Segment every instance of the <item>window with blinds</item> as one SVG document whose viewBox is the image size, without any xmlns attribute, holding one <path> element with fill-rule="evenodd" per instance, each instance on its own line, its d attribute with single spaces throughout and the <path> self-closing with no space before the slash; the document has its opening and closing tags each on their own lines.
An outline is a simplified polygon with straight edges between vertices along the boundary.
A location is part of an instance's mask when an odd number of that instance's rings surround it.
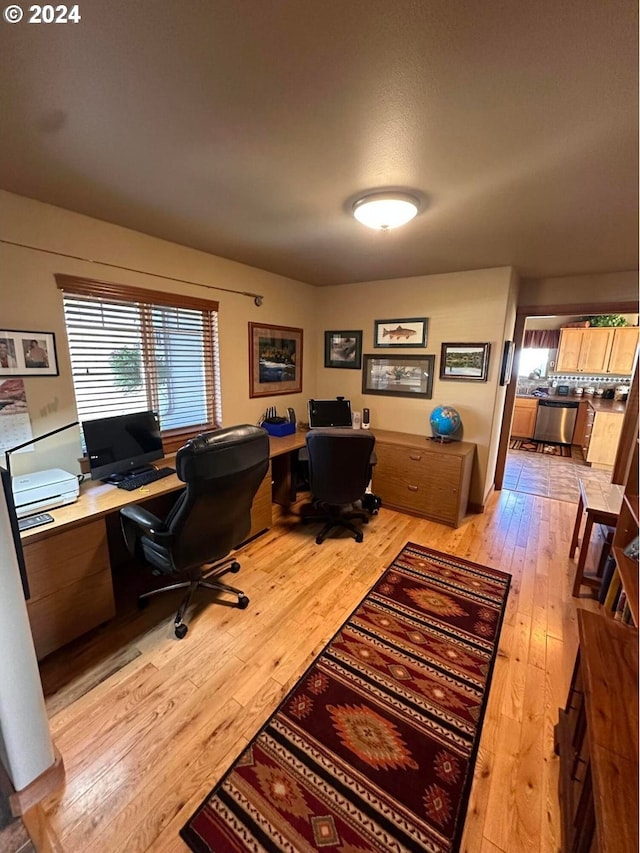
<svg viewBox="0 0 640 853">
<path fill-rule="evenodd" d="M 155 291 L 57 275 L 57 286 L 63 290 L 65 320 L 71 360 L 78 416 L 80 421 L 150 409 L 159 413 L 165 447 L 168 452 L 181 444 L 180 437 L 215 428 L 221 424 L 218 357 L 217 303 Z"/>
</svg>

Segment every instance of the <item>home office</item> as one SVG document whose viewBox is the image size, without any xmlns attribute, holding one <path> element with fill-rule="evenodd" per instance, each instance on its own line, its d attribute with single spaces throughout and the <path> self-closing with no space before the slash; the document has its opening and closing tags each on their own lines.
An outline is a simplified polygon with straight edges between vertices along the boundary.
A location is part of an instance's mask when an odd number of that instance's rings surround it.
<svg viewBox="0 0 640 853">
<path fill-rule="evenodd" d="M 54 334 L 60 370 L 24 378 L 31 430 L 37 436 L 81 418 L 73 372 L 89 394 L 97 385 L 92 353 L 80 351 L 99 336 L 70 328 L 56 274 L 213 302 L 219 371 L 200 384 L 215 413 L 192 423 L 255 424 L 268 406 L 305 413 L 307 401 L 345 395 L 356 411 L 370 410 L 372 429 L 413 436 L 403 451 L 392 444 L 377 473 L 393 481 L 401 452 L 424 457 L 431 409 L 449 404 L 460 413 L 469 450 L 447 460 L 447 471 L 468 487 L 468 511 L 457 525 L 385 506 L 359 544 L 345 534 L 315 545 L 315 530 L 269 499 L 272 526 L 242 550 L 242 585 L 252 602 L 246 610 L 196 605 L 184 643 L 172 634 L 173 601 L 158 598 L 143 612 L 123 612 L 44 658 L 40 667 L 52 736 L 66 763 L 66 785 L 42 806 L 42 821 L 64 851 L 184 850 L 177 833 L 307 667 L 410 541 L 513 576 L 477 760 L 463 842 L 469 850 L 552 850 L 561 847 L 562 821 L 549 720 L 566 699 L 577 643 L 574 610 L 597 606 L 591 599 L 570 600 L 575 566 L 568 556 L 576 505 L 512 491 L 495 492 L 514 383 L 500 385 L 504 344 L 515 340 L 521 315 L 632 311 L 637 304 L 637 197 L 629 174 L 635 174 L 635 10 L 587 2 L 580 9 L 496 4 L 441 8 L 402 3 L 391 12 L 357 2 L 340 7 L 313 4 L 304 15 L 282 7 L 277 20 L 262 3 L 178 19 L 174 9 L 127 4 L 126 18 L 97 7 L 77 26 L 4 26 L 0 72 L 7 97 L 3 134 L 5 171 L 0 198 L 1 325 Z M 361 333 L 362 356 L 416 356 L 435 360 L 430 397 L 371 394 L 342 351 L 325 353 L 326 342 L 346 331 Z M 248 325 L 294 331 L 302 347 L 298 380 L 287 395 L 261 395 Z M 377 235 L 352 218 L 353 205 L 368 192 L 387 184 L 417 193 L 421 211 L 405 228 Z M 71 430 L 14 459 L 16 475 L 56 468 L 79 474 L 80 435 Z M 475 343 L 488 354 L 484 380 L 441 378 L 442 346 Z M 107 521 L 61 529 L 60 561 L 100 546 Z M 383 331 L 412 328 L 405 319 L 425 321 L 426 340 L 382 339 Z M 332 843 L 332 826 L 311 810 L 320 839 Z M 434 784 L 448 793 L 452 768 L 445 761 Z M 168 435 L 166 447 L 173 454 L 185 439 Z M 412 761 L 395 742 L 398 766 Z M 108 487 L 117 502 L 127 499 L 125 490 Z M 446 514 L 456 520 L 459 510 L 451 499 Z M 63 606 L 63 620 L 83 619 Z M 187 404 L 202 402 L 190 385 Z M 87 606 L 100 597 L 87 585 Z M 27 537 L 37 547 L 44 527 Z M 432 809 L 447 799 L 425 796 Z M 169 476 L 148 489 L 165 489 Z"/>
</svg>

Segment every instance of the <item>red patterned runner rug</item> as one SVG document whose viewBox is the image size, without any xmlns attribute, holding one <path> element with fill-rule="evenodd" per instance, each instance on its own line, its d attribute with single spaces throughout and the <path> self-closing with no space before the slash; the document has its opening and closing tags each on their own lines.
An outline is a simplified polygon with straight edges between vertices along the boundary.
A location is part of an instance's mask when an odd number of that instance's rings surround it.
<svg viewBox="0 0 640 853">
<path fill-rule="evenodd" d="M 347 853 L 402 851 L 452 852 L 459 849 L 479 739 L 510 581 L 508 574 L 414 544 L 408 543 L 226 774 L 179 832 L 192 851 L 225 853 L 253 851 L 332 851 Z"/>
</svg>

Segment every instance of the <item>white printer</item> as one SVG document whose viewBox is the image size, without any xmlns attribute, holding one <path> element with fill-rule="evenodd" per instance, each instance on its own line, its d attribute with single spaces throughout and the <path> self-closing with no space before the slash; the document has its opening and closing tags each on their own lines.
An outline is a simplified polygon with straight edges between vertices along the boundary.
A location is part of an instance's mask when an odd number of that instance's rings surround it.
<svg viewBox="0 0 640 853">
<path fill-rule="evenodd" d="M 50 469 L 31 474 L 13 477 L 12 486 L 17 516 L 22 517 L 42 511 L 72 503 L 77 500 L 79 493 L 79 483 L 77 477 L 61 469 Z"/>
</svg>

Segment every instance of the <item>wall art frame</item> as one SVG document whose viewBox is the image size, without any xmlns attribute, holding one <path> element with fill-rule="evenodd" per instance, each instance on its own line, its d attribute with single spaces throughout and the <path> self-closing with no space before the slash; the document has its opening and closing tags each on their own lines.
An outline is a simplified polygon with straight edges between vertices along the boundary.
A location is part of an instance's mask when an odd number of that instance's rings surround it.
<svg viewBox="0 0 640 853">
<path fill-rule="evenodd" d="M 490 343 L 442 343 L 439 378 L 444 381 L 487 381 L 490 352 Z"/>
<path fill-rule="evenodd" d="M 501 387 L 510 384 L 513 365 L 515 346 L 515 341 L 505 341 L 504 343 L 499 383 Z"/>
<path fill-rule="evenodd" d="M 303 332 L 301 328 L 254 323 L 250 322 L 248 326 L 249 332 L 249 398 L 288 394 L 302 393 L 303 343 Z"/>
<path fill-rule="evenodd" d="M 55 339 L 55 334 L 51 332 L 24 330 L 0 330 L 0 377 L 18 376 L 22 377 L 43 376 L 58 376 L 59 372 Z"/>
<path fill-rule="evenodd" d="M 324 331 L 324 368 L 361 369 L 362 359 L 362 330 L 351 330 L 347 331 Z"/>
<path fill-rule="evenodd" d="M 435 355 L 411 355 L 397 354 L 393 355 L 363 354 L 362 394 L 370 394 L 427 399 L 432 397 L 435 366 Z"/>
<path fill-rule="evenodd" d="M 427 347 L 428 318 L 402 318 L 404 319 L 374 320 L 374 347 L 378 348 L 387 347 L 411 347 L 416 348 Z"/>
</svg>

